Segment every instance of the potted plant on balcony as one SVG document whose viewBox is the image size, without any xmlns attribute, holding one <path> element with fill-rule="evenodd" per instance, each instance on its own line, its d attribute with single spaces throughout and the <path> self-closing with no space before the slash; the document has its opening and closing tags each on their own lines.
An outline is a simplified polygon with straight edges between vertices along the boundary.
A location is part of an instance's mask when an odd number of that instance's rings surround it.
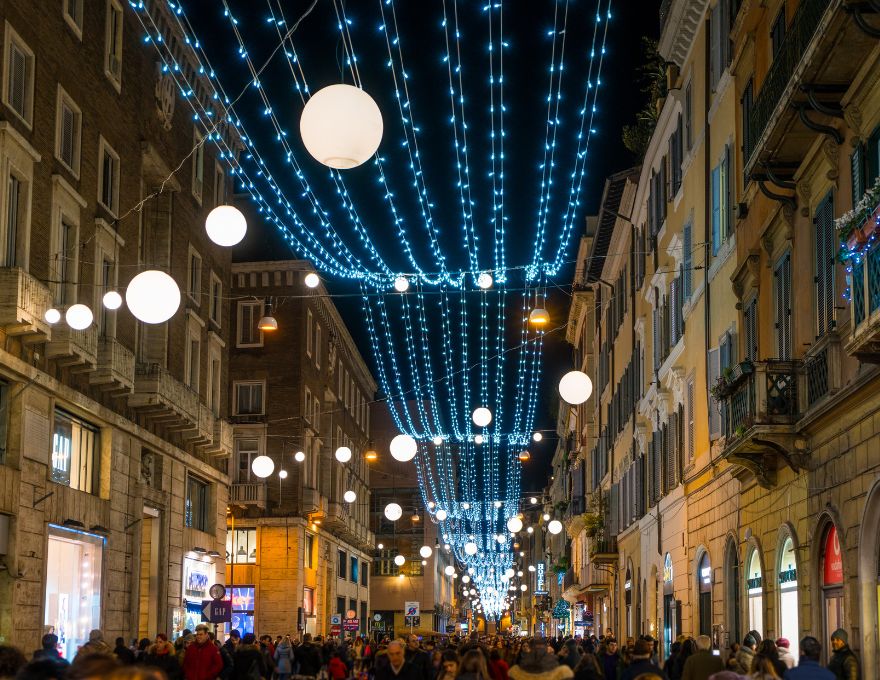
<svg viewBox="0 0 880 680">
<path fill-rule="evenodd" d="M 841 258 L 845 260 L 861 250 L 874 239 L 880 227 L 880 178 L 877 178 L 873 186 L 868 189 L 852 209 L 835 220 L 835 225 L 842 245 L 841 252 Z"/>
<path fill-rule="evenodd" d="M 583 523 L 586 536 L 593 537 L 601 530 L 604 524 L 603 517 L 597 512 L 585 512 L 583 515 Z"/>
<path fill-rule="evenodd" d="M 569 562 L 568 557 L 563 555 L 559 557 L 556 563 L 552 567 L 553 571 L 557 574 L 565 574 L 568 570 L 570 566 Z"/>
</svg>

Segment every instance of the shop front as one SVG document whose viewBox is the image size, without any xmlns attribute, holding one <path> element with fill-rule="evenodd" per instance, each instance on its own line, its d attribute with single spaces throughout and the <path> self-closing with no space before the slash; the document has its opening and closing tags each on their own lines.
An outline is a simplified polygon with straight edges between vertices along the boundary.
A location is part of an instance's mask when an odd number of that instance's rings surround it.
<svg viewBox="0 0 880 680">
<path fill-rule="evenodd" d="M 208 592 L 210 587 L 215 581 L 216 574 L 214 564 L 197 558 L 184 557 L 183 564 L 184 569 L 183 580 L 184 628 L 193 631 L 198 624 L 202 622 L 203 601 L 211 599 Z"/>
<path fill-rule="evenodd" d="M 835 525 L 829 524 L 822 542 L 823 547 L 820 562 L 820 571 L 822 578 L 822 598 L 824 626 L 824 640 L 828 639 L 833 631 L 845 625 L 844 612 L 843 586 L 844 580 L 842 555 L 838 532 Z"/>
<path fill-rule="evenodd" d="M 791 536 L 787 536 L 783 543 L 780 555 L 778 578 L 780 599 L 779 609 L 780 615 L 780 623 L 779 628 L 782 637 L 787 638 L 790 642 L 790 650 L 795 658 L 799 658 L 799 640 L 800 636 L 799 625 L 798 580 L 794 543 Z"/>
<path fill-rule="evenodd" d="M 746 581 L 748 600 L 749 630 L 756 631 L 763 637 L 765 633 L 763 623 L 763 579 L 759 549 L 754 548 L 751 552 L 746 575 Z"/>
<path fill-rule="evenodd" d="M 58 636 L 62 654 L 68 661 L 74 657 L 79 646 L 87 642 L 91 629 L 101 628 L 102 582 L 103 554 L 105 539 L 101 536 L 50 524 L 48 530 L 47 568 L 45 596 L 44 621 L 47 631 L 52 632 Z"/>
</svg>

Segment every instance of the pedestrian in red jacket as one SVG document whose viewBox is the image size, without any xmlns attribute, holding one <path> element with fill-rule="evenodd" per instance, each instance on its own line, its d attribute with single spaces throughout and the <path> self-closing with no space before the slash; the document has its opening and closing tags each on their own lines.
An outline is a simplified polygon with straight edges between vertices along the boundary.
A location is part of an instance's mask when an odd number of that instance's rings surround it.
<svg viewBox="0 0 880 680">
<path fill-rule="evenodd" d="M 348 669 L 346 665 L 340 657 L 339 653 L 334 652 L 328 664 L 328 674 L 332 680 L 345 680 L 348 674 Z"/>
<path fill-rule="evenodd" d="M 183 665 L 183 672 L 185 680 L 215 680 L 220 674 L 223 669 L 223 662 L 219 651 L 208 635 L 208 626 L 201 624 L 196 627 L 195 636 L 195 641 L 186 648 Z"/>
</svg>

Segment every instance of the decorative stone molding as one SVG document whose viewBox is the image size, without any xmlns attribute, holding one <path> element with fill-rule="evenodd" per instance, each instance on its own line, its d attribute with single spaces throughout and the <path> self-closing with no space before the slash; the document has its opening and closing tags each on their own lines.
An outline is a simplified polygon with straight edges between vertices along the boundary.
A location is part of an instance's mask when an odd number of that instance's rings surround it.
<svg viewBox="0 0 880 680">
<path fill-rule="evenodd" d="M 823 156 L 830 166 L 826 173 L 826 178 L 830 181 L 834 182 L 836 187 L 839 174 L 838 166 L 839 160 L 839 145 L 835 139 L 826 136 L 821 148 Z"/>
<path fill-rule="evenodd" d="M 851 103 L 843 108 L 843 116 L 846 123 L 853 133 L 851 140 L 851 144 L 853 148 L 857 147 L 863 140 L 862 123 L 862 112 L 856 103 Z"/>
</svg>

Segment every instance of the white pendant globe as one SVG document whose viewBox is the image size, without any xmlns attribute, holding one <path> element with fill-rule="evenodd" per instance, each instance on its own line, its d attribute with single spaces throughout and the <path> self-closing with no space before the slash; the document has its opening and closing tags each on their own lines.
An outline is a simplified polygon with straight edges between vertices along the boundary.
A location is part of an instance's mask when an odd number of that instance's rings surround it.
<svg viewBox="0 0 880 680">
<path fill-rule="evenodd" d="M 507 578 L 509 579 L 513 577 L 515 573 L 515 571 L 511 568 L 507 568 L 504 573 Z"/>
<path fill-rule="evenodd" d="M 520 589 L 522 592 L 526 592 L 528 588 L 526 584 L 521 584 Z"/>
<path fill-rule="evenodd" d="M 414 458 L 418 449 L 416 440 L 410 436 L 405 434 L 401 434 L 394 437 L 390 443 L 390 452 L 393 458 L 401 462 L 408 462 Z"/>
<path fill-rule="evenodd" d="M 491 288 L 493 284 L 493 279 L 492 275 L 487 272 L 483 272 L 478 276 L 477 283 L 478 287 L 484 290 Z"/>
<path fill-rule="evenodd" d="M 394 561 L 395 565 L 399 566 L 403 566 L 405 562 L 406 561 L 404 556 L 399 554 L 394 557 Z"/>
<path fill-rule="evenodd" d="M 337 461 L 341 463 L 346 463 L 351 460 L 352 456 L 352 452 L 350 448 L 345 446 L 337 448 L 334 455 Z"/>
<path fill-rule="evenodd" d="M 295 461 L 298 462 L 302 462 L 305 460 L 305 456 L 304 452 L 300 451 L 297 451 L 294 456 Z"/>
<path fill-rule="evenodd" d="M 528 571 L 531 572 L 535 572 L 536 570 L 534 566 L 533 565 L 529 565 L 528 567 Z"/>
<path fill-rule="evenodd" d="M 54 324 L 61 320 L 61 314 L 59 310 L 53 307 L 48 309 L 45 313 L 44 316 L 45 321 L 50 324 Z"/>
<path fill-rule="evenodd" d="M 286 479 L 288 476 L 288 472 L 285 470 L 283 469 L 279 471 L 279 475 L 280 479 Z"/>
<path fill-rule="evenodd" d="M 91 310 L 85 304 L 77 303 L 68 308 L 65 314 L 65 319 L 67 323 L 72 329 L 79 330 L 83 330 L 89 327 L 92 323 L 94 318 Z"/>
<path fill-rule="evenodd" d="M 395 521 L 401 518 L 403 512 L 401 506 L 393 502 L 386 505 L 384 510 L 384 514 L 386 518 L 390 521 Z"/>
<path fill-rule="evenodd" d="M 449 565 L 445 567 L 444 572 L 446 575 L 450 576 L 454 574 L 455 572 L 455 568 L 451 565 Z"/>
<path fill-rule="evenodd" d="M 492 412 L 487 408 L 483 407 L 479 407 L 472 412 L 472 419 L 475 425 L 479 427 L 487 427 L 492 421 Z"/>
<path fill-rule="evenodd" d="M 407 291 L 409 287 L 409 280 L 404 276 L 398 276 L 394 282 L 394 287 L 396 291 L 402 293 Z"/>
<path fill-rule="evenodd" d="M 112 310 L 115 310 L 120 308 L 123 302 L 122 297 L 117 291 L 109 291 L 102 297 L 102 302 L 105 308 Z"/>
<path fill-rule="evenodd" d="M 522 520 L 516 516 L 512 516 L 507 522 L 507 526 L 508 530 L 512 533 L 516 533 L 522 530 L 523 526 Z"/>
<path fill-rule="evenodd" d="M 356 499 L 356 493 L 352 490 L 347 490 L 343 496 L 344 501 L 348 503 L 354 503 Z"/>
<path fill-rule="evenodd" d="M 304 277 L 304 281 L 305 285 L 309 288 L 317 288 L 320 284 L 320 278 L 315 272 L 310 272 Z"/>
<path fill-rule="evenodd" d="M 532 437 L 533 441 L 538 442 L 542 441 L 544 435 L 540 432 L 534 432 Z"/>
<path fill-rule="evenodd" d="M 472 542 L 467 542 L 464 546 L 464 553 L 470 556 L 476 555 L 478 551 L 478 547 L 476 543 Z"/>
<path fill-rule="evenodd" d="M 588 375 L 580 371 L 570 371 L 563 376 L 559 383 L 558 389 L 560 395 L 565 402 L 574 405 L 578 405 L 583 403 L 588 400 L 592 392 L 592 382 Z"/>
<path fill-rule="evenodd" d="M 466 574 L 462 576 L 462 582 L 466 584 L 470 582 L 471 580 L 470 576 Z"/>
<path fill-rule="evenodd" d="M 446 520 L 448 515 L 446 511 L 444 509 L 440 509 L 436 512 L 435 516 L 438 521 L 444 521 Z"/>
<path fill-rule="evenodd" d="M 313 94 L 304 107 L 300 121 L 300 133 L 305 147 L 314 158 L 326 166 L 337 169 L 349 169 L 362 164 L 374 155 L 382 139 L 383 127 L 382 115 L 376 102 L 360 88 L 345 84 L 335 84 L 323 88 Z"/>
<path fill-rule="evenodd" d="M 483 435 L 482 434 L 478 434 L 474 436 L 474 443 L 477 445 L 481 445 L 483 444 L 485 440 Z"/>
<path fill-rule="evenodd" d="M 134 277 L 126 289 L 126 303 L 133 315 L 139 320 L 145 323 L 154 324 L 163 323 L 172 317 L 180 306 L 181 296 L 179 287 L 172 277 L 164 272 L 156 270 L 147 270 Z"/>
<path fill-rule="evenodd" d="M 270 457 L 263 455 L 257 457 L 252 461 L 251 468 L 253 473 L 260 478 L 265 478 L 270 476 L 274 470 L 275 466 L 273 461 Z"/>
<path fill-rule="evenodd" d="M 432 441 L 435 446 L 441 446 L 443 443 L 443 438 L 439 436 L 435 436 Z"/>
<path fill-rule="evenodd" d="M 206 232 L 211 241 L 218 245 L 225 247 L 236 246 L 244 237 L 247 230 L 247 223 L 243 214 L 236 207 L 229 205 L 221 205 L 214 208 L 207 216 L 205 224 Z"/>
<path fill-rule="evenodd" d="M 548 523 L 548 530 L 551 534 L 558 535 L 562 530 L 562 523 L 558 520 L 553 520 Z"/>
<path fill-rule="evenodd" d="M 499 544 L 503 544 L 507 542 L 507 537 L 503 534 L 497 534 L 496 539 Z"/>
<path fill-rule="evenodd" d="M 430 557 L 433 553 L 431 546 L 423 545 L 420 549 L 419 553 L 422 558 L 426 559 Z"/>
</svg>

